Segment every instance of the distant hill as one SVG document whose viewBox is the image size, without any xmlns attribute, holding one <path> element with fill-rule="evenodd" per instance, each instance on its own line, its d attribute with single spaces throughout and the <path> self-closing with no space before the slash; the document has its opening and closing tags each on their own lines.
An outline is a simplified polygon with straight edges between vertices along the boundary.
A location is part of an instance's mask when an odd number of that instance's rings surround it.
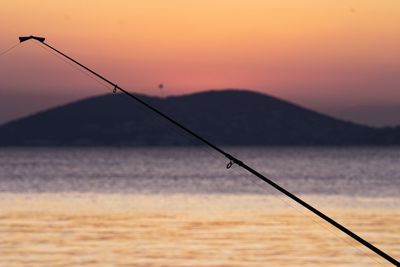
<svg viewBox="0 0 400 267">
<path fill-rule="evenodd" d="M 379 127 L 400 125 L 400 105 L 366 105 L 364 106 L 356 106 L 338 109 L 337 109 L 329 113 L 337 117 L 367 125 Z"/>
<path fill-rule="evenodd" d="M 373 128 L 339 120 L 264 94 L 240 90 L 226 90 L 224 91 L 211 91 L 176 97 L 161 98 L 137 95 L 142 99 L 161 110 L 212 142 L 219 145 L 250 146 L 263 145 L 400 145 L 400 128 Z M 200 143 L 166 121 L 124 95 L 119 94 L 93 97 L 44 111 L 6 124 L 0 127 L 0 146 L 80 146 L 115 145 L 126 146 L 195 145 Z"/>
</svg>

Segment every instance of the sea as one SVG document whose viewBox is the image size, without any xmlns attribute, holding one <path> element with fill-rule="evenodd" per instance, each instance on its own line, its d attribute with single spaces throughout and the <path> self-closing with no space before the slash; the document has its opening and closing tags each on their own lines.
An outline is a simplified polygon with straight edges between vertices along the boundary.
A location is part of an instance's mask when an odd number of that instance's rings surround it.
<svg viewBox="0 0 400 267">
<path fill-rule="evenodd" d="M 0 266 L 8 267 L 19 266 L 203 266 L 392 266 L 388 262 L 328 224 L 269 185 L 236 165 L 227 168 L 229 160 L 205 147 L 193 147 L 137 148 L 133 147 L 29 148 L 0 148 Z M 400 147 L 228 147 L 224 149 L 273 181 L 301 198 L 395 258 L 400 259 Z"/>
</svg>

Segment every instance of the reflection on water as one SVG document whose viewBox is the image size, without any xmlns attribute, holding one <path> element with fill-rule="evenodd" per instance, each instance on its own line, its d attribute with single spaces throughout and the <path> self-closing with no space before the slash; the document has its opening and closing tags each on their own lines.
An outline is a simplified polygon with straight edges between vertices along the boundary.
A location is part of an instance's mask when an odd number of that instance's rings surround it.
<svg viewBox="0 0 400 267">
<path fill-rule="evenodd" d="M 0 267 L 45 266 L 293 266 L 380 266 L 388 263 L 296 205 L 263 183 L 237 168 L 226 169 L 226 160 L 200 148 L 128 149 L 105 148 L 43 149 L 0 149 Z M 393 256 L 400 258 L 400 148 L 357 148 L 238 148 L 229 150 L 291 191 L 301 195 L 306 200 Z"/>
<path fill-rule="evenodd" d="M 129 148 L 125 149 L 107 148 L 56 148 L 14 149 L 0 149 L 0 192 L 52 192 L 147 193 L 238 193 L 273 194 L 277 192 L 266 186 L 257 186 L 248 179 L 255 179 L 235 165 L 230 169 L 226 169 L 227 160 L 219 155 L 215 155 L 211 150 L 203 148 Z M 243 148 L 227 149 L 261 172 L 293 192 L 300 194 L 329 194 L 373 196 L 400 196 L 400 148 L 267 148 Z"/>
<path fill-rule="evenodd" d="M 294 211 L 274 197 L 226 195 L 215 196 L 211 195 L 139 195 L 135 196 L 103 194 L 63 194 L 62 196 L 53 194 L 6 194 L 0 200 L 0 231 L 1 235 L 0 252 L 0 266 L 380 266 L 386 263 L 358 244 L 314 217 L 310 218 Z M 315 201 L 323 204 L 336 219 L 343 221 L 362 236 L 389 252 L 394 256 L 400 257 L 400 210 L 394 207 L 390 209 L 381 209 L 385 205 L 384 200 L 377 201 L 367 200 L 373 207 L 357 209 L 340 208 L 318 196 Z"/>
</svg>

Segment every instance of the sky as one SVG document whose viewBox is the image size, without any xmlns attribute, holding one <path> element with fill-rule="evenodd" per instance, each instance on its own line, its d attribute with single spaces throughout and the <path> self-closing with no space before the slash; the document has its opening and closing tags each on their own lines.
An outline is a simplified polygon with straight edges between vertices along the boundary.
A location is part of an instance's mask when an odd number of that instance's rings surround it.
<svg viewBox="0 0 400 267">
<path fill-rule="evenodd" d="M 266 93 L 330 115 L 372 125 L 400 125 L 400 74 L 400 0 L 344 0 L 332 1 L 298 0 L 109 0 L 0 0 L 0 52 L 18 43 L 18 36 L 32 34 L 46 37 L 46 41 L 104 75 L 122 87 L 135 92 L 162 96 L 184 94 L 211 89 L 242 88 Z M 63 103 L 89 96 L 111 92 L 108 88 L 69 65 L 34 42 L 26 42 L 0 57 L 0 123 Z M 161 83 L 165 85 L 161 91 L 157 86 Z"/>
</svg>

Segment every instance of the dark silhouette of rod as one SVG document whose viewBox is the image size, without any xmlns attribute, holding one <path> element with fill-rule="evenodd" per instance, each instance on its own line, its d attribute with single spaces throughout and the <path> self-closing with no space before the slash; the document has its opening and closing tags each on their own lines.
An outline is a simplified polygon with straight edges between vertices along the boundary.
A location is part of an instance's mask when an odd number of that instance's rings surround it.
<svg viewBox="0 0 400 267">
<path fill-rule="evenodd" d="M 124 93 L 133 99 L 172 123 L 194 137 L 223 155 L 230 160 L 226 167 L 229 169 L 233 164 L 236 164 L 270 185 L 279 191 L 298 203 L 324 220 L 374 252 L 391 263 L 396 266 L 400 266 L 400 262 L 353 232 L 344 226 L 334 220 L 298 197 L 277 184 L 270 179 L 255 170 L 243 162 L 223 150 L 197 134 L 180 123 L 144 101 L 122 88 L 112 82 L 106 78 L 60 51 L 45 42 L 45 38 L 31 35 L 27 37 L 19 37 L 20 43 L 32 39 L 38 41 L 52 50 L 63 56 L 81 67 L 114 87 L 114 93 L 118 90 Z"/>
</svg>

